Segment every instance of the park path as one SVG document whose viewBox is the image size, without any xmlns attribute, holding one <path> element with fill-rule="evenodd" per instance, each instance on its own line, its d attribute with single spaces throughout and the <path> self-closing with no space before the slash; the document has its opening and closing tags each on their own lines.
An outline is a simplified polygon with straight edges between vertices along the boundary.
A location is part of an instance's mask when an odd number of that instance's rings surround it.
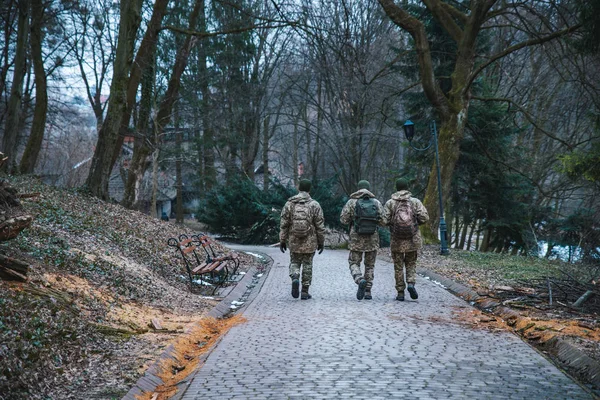
<svg viewBox="0 0 600 400">
<path fill-rule="evenodd" d="M 395 301 L 392 264 L 377 260 L 372 300 L 356 301 L 356 286 L 350 278 L 347 263 L 348 252 L 329 250 L 315 256 L 311 292 L 313 299 L 305 301 L 291 298 L 288 271 L 289 253 L 283 254 L 277 248 L 236 246 L 238 250 L 264 253 L 273 258 L 274 262 L 260 292 L 244 312 L 247 322 L 230 330 L 206 360 L 206 364 L 197 373 L 182 398 L 186 400 L 229 399 L 486 399 L 589 399 L 594 398 L 536 351 L 512 333 L 472 329 L 453 321 L 453 312 L 470 306 L 434 283 L 420 277 L 417 281 L 419 300 Z"/>
</svg>

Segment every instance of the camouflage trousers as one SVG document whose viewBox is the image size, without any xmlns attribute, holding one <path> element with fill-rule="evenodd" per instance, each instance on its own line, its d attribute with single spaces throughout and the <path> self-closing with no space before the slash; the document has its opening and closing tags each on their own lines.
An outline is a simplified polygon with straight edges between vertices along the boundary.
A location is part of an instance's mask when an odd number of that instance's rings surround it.
<svg viewBox="0 0 600 400">
<path fill-rule="evenodd" d="M 293 253 L 293 251 L 290 255 L 290 259 L 289 274 L 292 279 L 299 278 L 301 277 L 301 282 L 302 286 L 310 286 L 312 279 L 312 265 L 313 261 L 314 253 Z"/>
<path fill-rule="evenodd" d="M 366 291 L 370 292 L 373 284 L 374 274 L 374 267 L 376 259 L 377 251 L 362 252 L 360 251 L 353 251 L 351 250 L 348 258 L 350 271 L 353 278 L 356 283 L 358 283 L 358 281 L 363 275 L 361 271 L 360 265 L 364 254 L 364 263 L 365 267 L 364 278 L 367 282 Z"/>
<path fill-rule="evenodd" d="M 392 256 L 394 263 L 396 290 L 399 292 L 403 292 L 406 288 L 406 284 L 409 283 L 415 284 L 416 280 L 416 271 L 417 251 L 407 252 L 396 252 L 392 251 Z M 406 269 L 406 282 L 404 276 L 404 266 Z"/>
</svg>

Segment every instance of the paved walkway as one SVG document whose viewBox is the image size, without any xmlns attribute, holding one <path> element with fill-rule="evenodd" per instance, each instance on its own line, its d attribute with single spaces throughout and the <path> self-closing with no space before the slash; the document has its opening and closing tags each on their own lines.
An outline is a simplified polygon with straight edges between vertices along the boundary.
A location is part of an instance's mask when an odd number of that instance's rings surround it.
<svg viewBox="0 0 600 400">
<path fill-rule="evenodd" d="M 419 301 L 394 301 L 393 265 L 377 260 L 372 301 L 356 301 L 356 286 L 350 278 L 347 263 L 347 251 L 326 250 L 315 258 L 311 301 L 303 301 L 291 298 L 288 271 L 289 253 L 281 254 L 277 248 L 247 247 L 247 251 L 265 252 L 275 260 L 260 293 L 244 312 L 248 322 L 231 330 L 211 354 L 183 396 L 184 400 L 230 399 L 499 399 L 592 399 L 589 394 L 518 337 L 508 332 L 493 333 L 469 328 L 452 322 L 452 312 L 468 305 L 432 282 L 418 278 Z"/>
</svg>

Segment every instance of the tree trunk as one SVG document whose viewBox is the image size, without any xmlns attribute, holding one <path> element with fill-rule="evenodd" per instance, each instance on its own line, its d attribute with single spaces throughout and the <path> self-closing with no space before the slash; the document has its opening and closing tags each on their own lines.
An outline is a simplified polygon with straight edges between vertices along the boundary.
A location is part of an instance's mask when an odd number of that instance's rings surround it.
<svg viewBox="0 0 600 400">
<path fill-rule="evenodd" d="M 182 167 L 183 148 L 182 147 L 183 138 L 179 122 L 179 108 L 176 102 L 174 113 L 174 120 L 176 140 L 175 168 L 176 170 L 176 223 L 183 224 L 183 190 Z"/>
<path fill-rule="evenodd" d="M 263 132 L 262 151 L 263 176 L 263 189 L 266 193 L 269 188 L 269 160 L 268 156 L 269 150 L 269 138 L 270 120 L 270 116 L 266 116 L 264 120 Z"/>
<path fill-rule="evenodd" d="M 155 76 L 154 63 L 144 70 L 141 91 L 140 109 L 137 124 L 137 134 L 135 138 L 133 155 L 130 165 L 122 203 L 124 207 L 130 208 L 134 206 L 138 199 L 139 188 L 147 167 L 147 158 L 151 151 L 151 146 L 156 144 L 154 141 L 154 133 L 151 129 L 151 120 L 150 116 L 152 105 L 152 99 Z"/>
<path fill-rule="evenodd" d="M 141 0 L 121 0 L 120 5 L 120 19 L 119 32 L 115 56 L 108 108 L 102 127 L 98 134 L 98 139 L 92 160 L 89 174 L 85 184 L 92 194 L 104 200 L 109 200 L 108 183 L 113 166 L 112 161 L 123 119 L 127 106 L 127 92 L 136 35 L 141 21 Z"/>
<path fill-rule="evenodd" d="M 216 182 L 216 175 L 214 150 L 214 133 L 210 116 L 210 102 L 211 96 L 209 86 L 209 78 L 207 64 L 207 55 L 209 43 L 207 40 L 202 40 L 199 46 L 198 55 L 198 74 L 200 77 L 200 89 L 202 97 L 201 107 L 202 119 L 202 127 L 203 131 L 202 138 L 203 167 L 203 184 L 205 191 L 210 191 L 214 186 Z M 206 16 L 204 0 L 200 8 L 199 21 L 199 31 L 206 32 Z"/>
<path fill-rule="evenodd" d="M 35 77 L 35 82 L 36 96 L 34 114 L 30 134 L 20 165 L 20 173 L 33 174 L 43 140 L 46 120 L 48 99 L 47 94 L 47 85 L 46 76 L 43 63 L 42 46 L 43 39 L 42 32 L 42 28 L 44 13 L 44 6 L 42 0 L 32 0 L 31 48 L 31 53 Z"/>
<path fill-rule="evenodd" d="M 468 221 L 465 221 L 463 225 L 462 233 L 460 238 L 460 242 L 457 248 L 464 249 L 466 239 L 467 235 L 467 232 L 469 228 L 470 224 Z"/>
<path fill-rule="evenodd" d="M 17 39 L 15 54 L 14 69 L 11 90 L 6 113 L 6 121 L 1 150 L 8 158 L 3 165 L 4 169 L 13 172 L 16 168 L 16 164 L 18 133 L 18 127 L 20 126 L 21 106 L 23 94 L 23 85 L 24 79 L 27 69 L 26 63 L 27 53 L 27 45 L 29 30 L 30 0 L 20 0 L 18 4 L 19 11 L 18 16 Z"/>
<path fill-rule="evenodd" d="M 298 188 L 299 180 L 299 175 L 298 170 L 299 158 L 298 149 L 299 145 L 298 140 L 298 118 L 296 118 L 294 122 L 293 139 L 293 150 L 292 148 L 293 153 L 292 157 L 293 179 L 294 186 Z"/>
<path fill-rule="evenodd" d="M 184 41 L 177 51 L 175 62 L 168 84 L 167 89 L 161 103 L 157 113 L 158 135 L 162 134 L 164 127 L 168 124 L 171 119 L 171 114 L 175 103 L 177 99 L 181 77 L 187 66 L 189 55 L 191 51 L 197 42 L 197 38 L 187 35 Z M 189 29 L 193 30 L 198 22 L 200 10 L 203 9 L 204 0 L 197 0 L 190 15 L 189 22 Z"/>
<path fill-rule="evenodd" d="M 322 98 L 322 82 L 319 77 L 317 84 L 317 131 L 315 144 L 314 148 L 313 159 L 314 160 L 313 165 L 312 178 L 313 180 L 317 179 L 319 168 L 319 162 L 321 158 L 319 153 L 320 151 L 320 146 L 322 131 L 323 121 Z"/>
<path fill-rule="evenodd" d="M 6 83 L 6 78 L 8 74 L 9 69 L 11 65 L 9 57 L 10 55 L 10 46 L 4 45 L 2 49 L 2 54 L 1 58 L 3 61 L 2 66 L 0 69 L 0 94 L 4 94 Z M 12 35 L 13 29 L 13 23 L 12 25 L 14 9 L 13 5 L 14 1 L 10 1 L 6 7 L 6 11 L 5 18 L 3 18 L 3 33 L 5 40 L 6 44 Z"/>
<path fill-rule="evenodd" d="M 482 221 L 480 220 L 477 221 L 476 240 L 475 248 L 477 251 L 481 251 L 480 248 L 480 238 L 482 227 Z"/>
<path fill-rule="evenodd" d="M 197 189 L 200 196 L 204 193 L 204 180 L 203 155 L 202 134 L 200 118 L 200 111 L 198 106 L 195 106 L 193 112 L 193 128 L 194 142 L 196 154 L 196 159 L 198 160 L 197 167 L 198 184 Z"/>
<path fill-rule="evenodd" d="M 158 214 L 157 205 L 158 179 L 158 164 L 160 151 L 160 147 L 158 145 L 159 141 L 158 128 L 158 123 L 155 122 L 153 125 L 153 129 L 155 146 L 154 150 L 152 154 L 152 190 L 150 210 L 150 215 L 161 219 L 161 215 Z"/>
<path fill-rule="evenodd" d="M 471 250 L 472 238 L 475 231 L 477 227 L 477 221 L 473 221 L 472 225 L 470 226 L 470 230 L 467 242 L 467 250 Z"/>
<path fill-rule="evenodd" d="M 464 127 L 466 116 L 466 109 L 460 114 L 452 114 L 448 120 L 443 120 L 439 131 L 438 144 L 440 164 L 440 171 L 442 191 L 442 204 L 445 204 L 451 189 L 453 172 L 459 157 L 460 151 L 460 141 Z M 423 203 L 428 211 L 430 218 L 428 225 L 429 229 L 423 229 L 422 231 L 425 237 L 433 241 L 437 240 L 437 233 L 439 226 L 440 210 L 438 186 L 437 167 L 434 158 Z"/>
<path fill-rule="evenodd" d="M 487 252 L 489 248 L 490 240 L 491 233 L 489 228 L 486 228 L 484 232 L 484 235 L 481 244 L 480 251 L 483 252 Z"/>
<path fill-rule="evenodd" d="M 163 17 L 165 15 L 169 0 L 157 0 L 154 4 L 151 18 L 133 63 L 131 67 L 131 71 L 127 85 L 127 98 L 126 107 L 122 119 L 120 130 L 111 161 L 111 171 L 119 156 L 126 135 L 127 137 L 131 116 L 135 108 L 135 103 L 139 85 L 145 73 L 148 68 L 154 70 L 156 49 L 158 40 L 158 35 L 161 29 Z"/>
</svg>

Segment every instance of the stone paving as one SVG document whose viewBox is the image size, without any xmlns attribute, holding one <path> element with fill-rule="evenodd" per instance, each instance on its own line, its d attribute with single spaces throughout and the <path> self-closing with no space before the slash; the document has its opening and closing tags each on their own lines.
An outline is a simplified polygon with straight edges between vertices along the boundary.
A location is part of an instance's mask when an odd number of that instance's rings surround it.
<svg viewBox="0 0 600 400">
<path fill-rule="evenodd" d="M 395 301 L 393 266 L 378 259 L 376 265 L 372 300 L 355 300 L 356 286 L 350 276 L 347 263 L 348 252 L 328 250 L 314 257 L 312 300 L 303 301 L 291 298 L 288 271 L 289 253 L 281 254 L 277 248 L 247 247 L 247 251 L 265 252 L 275 260 L 260 293 L 243 313 L 249 322 L 233 328 L 213 351 L 182 397 L 186 400 L 231 399 L 505 399 L 593 399 L 591 395 L 518 337 L 508 332 L 492 332 L 468 328 L 453 321 L 453 311 L 470 306 L 432 282 L 418 277 L 419 300 L 401 302 Z"/>
</svg>

